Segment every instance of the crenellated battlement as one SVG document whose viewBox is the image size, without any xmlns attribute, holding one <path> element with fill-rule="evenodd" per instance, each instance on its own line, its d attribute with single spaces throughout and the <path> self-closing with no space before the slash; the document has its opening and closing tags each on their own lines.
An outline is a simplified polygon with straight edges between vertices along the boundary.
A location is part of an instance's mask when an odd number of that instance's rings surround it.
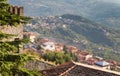
<svg viewBox="0 0 120 76">
<path fill-rule="evenodd" d="M 8 10 L 8 12 L 12 13 L 10 14 L 15 14 L 21 16 L 25 15 L 24 14 L 24 8 L 21 6 L 13 6 L 11 5 Z"/>
<path fill-rule="evenodd" d="M 11 34 L 15 35 L 15 37 L 8 39 L 4 39 L 4 41 L 13 41 L 17 38 L 22 39 L 23 37 L 23 25 L 21 24 L 18 25 L 20 26 L 10 26 L 8 25 L 0 26 L 0 31 L 7 34 Z M 11 15 L 14 14 L 21 16 L 25 15 L 24 14 L 24 8 L 21 6 L 15 6 L 11 5 L 8 10 L 9 13 L 11 13 Z"/>
</svg>

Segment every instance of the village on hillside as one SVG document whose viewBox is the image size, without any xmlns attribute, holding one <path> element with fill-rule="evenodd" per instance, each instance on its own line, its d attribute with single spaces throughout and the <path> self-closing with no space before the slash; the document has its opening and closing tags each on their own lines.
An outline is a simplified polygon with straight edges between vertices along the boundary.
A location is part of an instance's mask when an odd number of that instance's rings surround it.
<svg viewBox="0 0 120 76">
<path fill-rule="evenodd" d="M 19 23 L 20 18 L 18 21 L 18 26 L 8 25 L 1 25 L 0 28 L 0 35 L 1 37 L 0 42 L 1 40 L 0 54 L 3 56 L 0 56 L 0 73 L 1 71 L 0 76 L 42 76 L 72 76 L 85 75 L 92 76 L 96 75 L 101 76 L 105 75 L 106 76 L 119 76 L 120 68 L 120 62 L 117 62 L 113 60 L 105 60 L 104 58 L 97 56 L 94 55 L 90 52 L 86 50 L 81 50 L 76 47 L 72 45 L 66 45 L 59 42 L 59 43 L 51 39 L 44 37 L 40 37 L 38 33 L 25 31 L 23 29 L 22 21 Z M 9 12 L 9 15 L 13 15 L 14 14 L 18 16 L 22 17 L 24 12 L 22 7 L 14 6 L 12 6 L 8 8 L 9 10 L 7 13 Z M 63 25 L 63 28 L 66 28 L 66 25 Z M 22 39 L 27 39 L 26 42 Z M 29 27 L 32 24 L 28 24 Z M 83 43 L 86 43 L 86 41 L 83 41 Z M 9 37 L 9 36 L 13 36 L 14 37 Z"/>
<path fill-rule="evenodd" d="M 116 71 L 120 71 L 120 63 L 113 60 L 105 60 L 104 58 L 97 56 L 95 56 L 91 53 L 85 50 L 79 50 L 77 47 L 69 45 L 65 45 L 60 43 L 58 43 L 47 38 L 38 38 L 37 40 L 37 34 L 33 32 L 24 32 L 24 37 L 26 37 L 30 39 L 30 43 L 29 43 L 25 45 L 24 46 L 24 50 L 30 51 L 35 52 L 36 52 L 40 55 L 44 54 L 44 52 L 48 50 L 52 52 L 60 52 L 64 53 L 66 48 L 66 51 L 70 53 L 74 53 L 75 54 L 77 58 L 77 62 L 87 64 L 93 66 L 102 68 Z M 24 52 L 26 51 L 22 51 Z"/>
</svg>

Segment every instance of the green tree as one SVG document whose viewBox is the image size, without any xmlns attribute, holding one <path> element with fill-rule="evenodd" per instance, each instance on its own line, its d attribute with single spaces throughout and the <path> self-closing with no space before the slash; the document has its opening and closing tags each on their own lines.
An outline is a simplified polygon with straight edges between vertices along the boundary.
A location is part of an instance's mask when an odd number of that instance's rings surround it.
<svg viewBox="0 0 120 76">
<path fill-rule="evenodd" d="M 15 75 L 22 76 L 40 76 L 40 74 L 36 71 L 31 71 L 22 67 L 23 63 L 29 60 L 33 59 L 33 57 L 23 54 L 14 53 L 17 51 L 16 43 L 18 45 L 22 43 L 27 42 L 27 40 L 21 40 L 9 42 L 5 42 L 5 40 L 3 43 L 3 39 L 10 38 L 14 36 L 15 35 L 7 34 L 6 34 L 2 32 L 0 32 L 0 76 L 17 76 Z M 6 25 L 15 26 L 20 24 L 22 19 L 24 23 L 25 22 L 28 20 L 28 18 L 19 16 L 14 14 L 10 14 L 8 11 L 9 6 L 10 6 L 7 2 L 7 0 L 0 0 L 0 26 Z"/>
<path fill-rule="evenodd" d="M 0 0 L 0 25 L 9 25 L 14 26 L 12 25 L 16 26 L 21 23 L 26 23 L 30 18 L 22 16 L 17 16 L 19 15 L 9 13 L 8 10 L 10 6 L 7 2 L 7 0 Z"/>
<path fill-rule="evenodd" d="M 71 61 L 72 59 L 71 55 L 69 54 L 71 53 L 65 53 L 67 54 L 60 52 L 54 52 L 48 51 L 41 57 L 46 60 L 55 62 L 56 64 L 60 64 Z"/>
<path fill-rule="evenodd" d="M 36 75 L 39 76 L 37 72 L 33 71 L 30 71 L 24 68 L 22 68 L 22 66 L 24 62 L 32 59 L 33 57 L 23 54 L 14 53 L 16 50 L 17 52 L 17 47 L 12 44 L 11 44 L 7 42 L 2 42 L 0 39 L 0 74 L 3 76 L 9 76 L 7 75 L 12 76 L 13 76 L 17 74 L 21 75 L 22 74 L 24 76 L 28 75 L 26 76 L 32 76 Z M 5 35 L 1 35 L 0 33 L 1 36 L 5 36 L 1 38 L 5 38 L 7 34 L 1 33 Z"/>
</svg>

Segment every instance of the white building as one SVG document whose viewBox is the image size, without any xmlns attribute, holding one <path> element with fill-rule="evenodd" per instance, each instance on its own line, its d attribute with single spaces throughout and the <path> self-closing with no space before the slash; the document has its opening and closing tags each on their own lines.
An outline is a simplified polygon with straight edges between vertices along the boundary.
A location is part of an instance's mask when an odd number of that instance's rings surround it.
<svg viewBox="0 0 120 76">
<path fill-rule="evenodd" d="M 30 35 L 29 38 L 31 42 L 34 42 L 36 37 L 35 35 Z"/>
<path fill-rule="evenodd" d="M 42 43 L 41 46 L 42 49 L 47 50 L 54 51 L 55 50 L 55 46 L 54 42 L 44 42 L 46 43 Z"/>
</svg>

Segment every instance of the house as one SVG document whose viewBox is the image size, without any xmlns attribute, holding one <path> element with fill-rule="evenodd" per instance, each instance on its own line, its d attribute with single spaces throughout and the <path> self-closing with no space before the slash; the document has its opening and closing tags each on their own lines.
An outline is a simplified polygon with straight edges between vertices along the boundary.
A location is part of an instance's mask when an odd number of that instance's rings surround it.
<svg viewBox="0 0 120 76">
<path fill-rule="evenodd" d="M 94 59 L 96 59 L 100 61 L 101 60 L 103 60 L 103 58 L 98 56 L 94 56 Z"/>
<path fill-rule="evenodd" d="M 52 41 L 46 38 L 41 38 L 37 41 L 40 43 L 37 43 L 41 45 L 39 46 L 45 51 L 46 50 L 55 51 L 55 43 Z"/>
<path fill-rule="evenodd" d="M 78 48 L 74 46 L 66 46 L 67 51 L 71 53 L 76 53 L 78 50 Z"/>
<path fill-rule="evenodd" d="M 55 43 L 53 42 L 47 42 L 43 43 L 40 45 L 42 49 L 46 50 L 55 51 Z"/>
<path fill-rule="evenodd" d="M 63 52 L 63 49 L 64 45 L 57 43 L 55 45 L 55 50 L 58 51 L 59 51 Z"/>
<path fill-rule="evenodd" d="M 42 44 L 46 42 L 52 42 L 52 41 L 46 38 L 41 38 L 37 41 L 41 44 Z"/>
<path fill-rule="evenodd" d="M 30 39 L 30 42 L 34 42 L 36 37 L 36 35 L 34 33 L 30 32 L 24 32 L 24 37 L 26 37 Z"/>
<path fill-rule="evenodd" d="M 79 62 L 87 61 L 89 59 L 93 57 L 93 55 L 88 52 L 84 51 L 81 51 L 77 52 L 77 55 Z"/>
<path fill-rule="evenodd" d="M 110 69 L 110 63 L 109 63 L 105 61 L 99 61 L 95 63 L 96 65 L 106 69 Z"/>
<path fill-rule="evenodd" d="M 30 34 L 29 37 L 30 41 L 33 42 L 35 41 L 36 35 L 34 34 Z"/>
</svg>

